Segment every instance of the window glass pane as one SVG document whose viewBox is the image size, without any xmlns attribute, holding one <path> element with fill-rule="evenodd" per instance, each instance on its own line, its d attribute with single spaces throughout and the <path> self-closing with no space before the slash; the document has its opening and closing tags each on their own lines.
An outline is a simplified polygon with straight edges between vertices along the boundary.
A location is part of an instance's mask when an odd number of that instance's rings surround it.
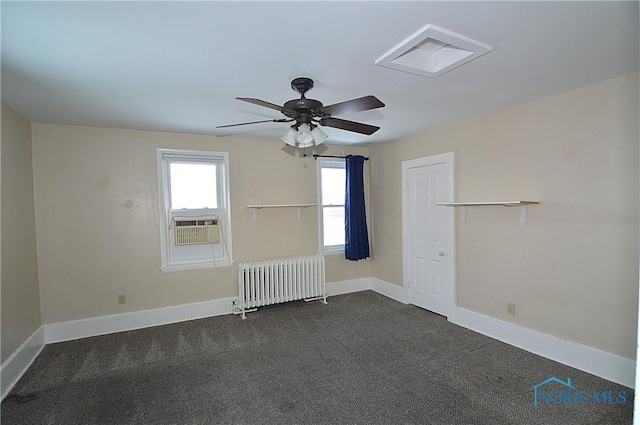
<svg viewBox="0 0 640 425">
<path fill-rule="evenodd" d="M 171 209 L 193 209 L 214 208 L 218 207 L 217 197 L 216 164 L 176 163 L 170 163 L 170 177 Z"/>
<path fill-rule="evenodd" d="M 345 241 L 345 230 L 344 207 L 323 207 L 323 227 L 324 231 L 323 244 L 325 246 L 344 245 Z"/>
<path fill-rule="evenodd" d="M 344 205 L 345 201 L 345 195 L 346 173 L 344 168 L 321 168 L 321 175 L 322 197 L 322 205 Z"/>
</svg>

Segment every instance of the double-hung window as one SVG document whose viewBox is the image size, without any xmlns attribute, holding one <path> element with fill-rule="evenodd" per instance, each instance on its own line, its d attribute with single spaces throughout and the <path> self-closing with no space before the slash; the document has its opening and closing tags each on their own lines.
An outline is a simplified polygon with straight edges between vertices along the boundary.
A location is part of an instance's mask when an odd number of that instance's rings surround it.
<svg viewBox="0 0 640 425">
<path fill-rule="evenodd" d="M 228 266 L 232 264 L 229 186 L 228 153 L 220 152 L 194 151 L 159 149 L 157 153 L 158 169 L 161 249 L 161 271 L 177 271 Z"/>
<path fill-rule="evenodd" d="M 346 180 L 345 161 L 342 159 L 328 159 L 318 158 L 319 202 L 320 244 L 322 252 L 343 251 L 345 243 L 345 194 Z"/>
</svg>

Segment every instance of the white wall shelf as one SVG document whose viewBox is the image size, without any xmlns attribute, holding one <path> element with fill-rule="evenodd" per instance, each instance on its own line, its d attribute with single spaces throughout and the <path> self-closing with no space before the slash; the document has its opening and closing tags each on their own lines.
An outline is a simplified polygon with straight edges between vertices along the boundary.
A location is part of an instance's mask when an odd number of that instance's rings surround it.
<svg viewBox="0 0 640 425">
<path fill-rule="evenodd" d="M 526 223 L 526 205 L 532 205 L 539 204 L 539 201 L 523 200 L 513 200 L 511 201 L 490 201 L 468 202 L 454 202 L 436 203 L 439 206 L 462 207 L 462 215 L 461 219 L 463 223 L 467 221 L 467 207 L 474 206 L 495 206 L 516 207 L 520 207 L 521 215 L 520 223 L 524 226 Z"/>
<path fill-rule="evenodd" d="M 299 221 L 301 217 L 301 209 L 316 206 L 318 205 L 314 203 L 309 203 L 307 204 L 267 204 L 253 205 L 249 205 L 246 207 L 252 209 L 253 219 L 254 224 L 257 220 L 257 211 L 264 208 L 297 208 L 297 217 Z"/>
</svg>

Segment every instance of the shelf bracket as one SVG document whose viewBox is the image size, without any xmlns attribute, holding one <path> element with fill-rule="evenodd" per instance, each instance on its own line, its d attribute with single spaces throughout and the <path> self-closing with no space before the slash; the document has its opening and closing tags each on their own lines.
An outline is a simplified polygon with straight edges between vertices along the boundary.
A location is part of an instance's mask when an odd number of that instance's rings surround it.
<svg viewBox="0 0 640 425">
<path fill-rule="evenodd" d="M 467 206 L 463 206 L 461 210 L 461 219 L 462 223 L 466 223 L 467 221 Z"/>
<path fill-rule="evenodd" d="M 257 221 L 257 210 L 265 208 L 297 208 L 297 217 L 299 221 L 301 218 L 302 212 L 301 212 L 303 208 L 309 208 L 307 207 L 317 206 L 317 204 L 313 204 L 282 204 L 260 205 L 248 205 L 247 208 L 252 209 L 253 221 L 255 224 Z"/>
<path fill-rule="evenodd" d="M 523 204 L 520 208 L 520 222 L 521 226 L 524 226 L 526 223 L 526 208 Z"/>
</svg>

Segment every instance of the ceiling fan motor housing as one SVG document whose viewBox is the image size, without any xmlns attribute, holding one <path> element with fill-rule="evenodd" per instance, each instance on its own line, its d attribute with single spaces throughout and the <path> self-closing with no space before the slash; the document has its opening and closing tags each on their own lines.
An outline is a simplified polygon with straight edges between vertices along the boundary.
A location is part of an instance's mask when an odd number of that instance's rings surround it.
<svg viewBox="0 0 640 425">
<path fill-rule="evenodd" d="M 288 117 L 296 119 L 300 123 L 310 123 L 313 118 L 321 118 L 325 115 L 321 111 L 323 104 L 319 101 L 312 99 L 302 98 L 288 101 L 284 104 L 282 112 Z"/>
<path fill-rule="evenodd" d="M 304 123 L 312 125 L 313 118 L 321 118 L 325 115 L 320 111 L 323 106 L 321 102 L 314 99 L 307 99 L 304 94 L 309 90 L 314 87 L 314 83 L 312 79 L 305 77 L 299 77 L 291 81 L 291 87 L 301 95 L 301 98 L 288 101 L 283 106 L 282 112 L 287 116 L 296 120 L 295 128 Z"/>
</svg>

